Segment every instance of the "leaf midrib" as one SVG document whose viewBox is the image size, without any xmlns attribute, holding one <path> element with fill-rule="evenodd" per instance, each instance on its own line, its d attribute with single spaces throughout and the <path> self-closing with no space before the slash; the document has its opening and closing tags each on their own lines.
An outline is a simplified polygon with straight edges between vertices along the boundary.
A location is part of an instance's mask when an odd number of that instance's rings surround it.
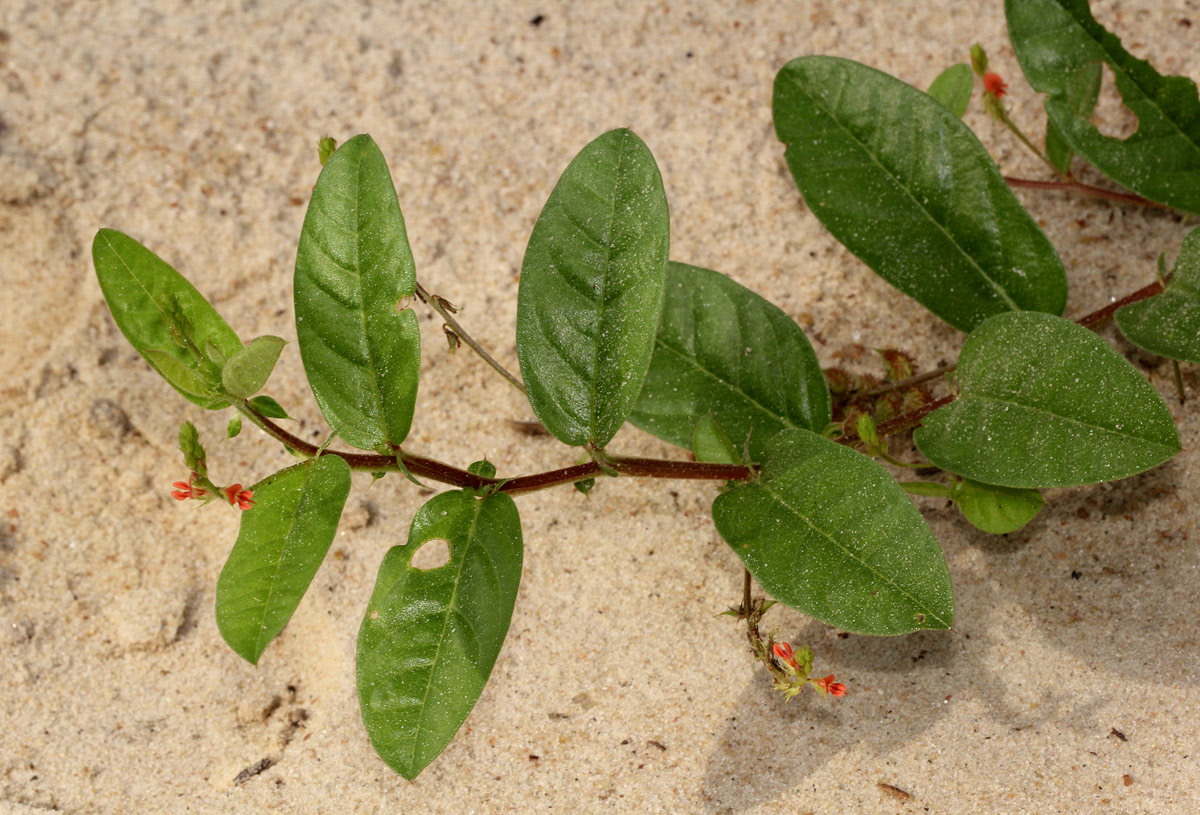
<svg viewBox="0 0 1200 815">
<path fill-rule="evenodd" d="M 937 227 L 968 262 L 999 295 L 1002 301 L 1013 311 L 1022 310 L 997 281 L 993 280 L 973 256 L 964 249 L 952 233 L 921 203 L 907 186 L 887 167 L 879 161 L 875 154 L 824 105 L 799 82 L 793 79 L 793 84 L 798 89 L 862 150 L 881 171 L 897 185 L 927 219 Z M 843 73 L 839 78 L 845 83 L 846 79 Z M 788 144 L 788 150 L 792 149 L 792 144 Z"/>
</svg>

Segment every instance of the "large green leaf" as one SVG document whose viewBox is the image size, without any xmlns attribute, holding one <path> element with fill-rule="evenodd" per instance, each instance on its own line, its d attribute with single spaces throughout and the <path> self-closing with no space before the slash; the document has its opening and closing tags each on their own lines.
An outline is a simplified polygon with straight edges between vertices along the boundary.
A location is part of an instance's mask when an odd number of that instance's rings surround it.
<svg viewBox="0 0 1200 815">
<path fill-rule="evenodd" d="M 1169 358 L 1200 363 L 1200 228 L 1192 230 L 1183 241 L 1173 274 L 1165 291 L 1159 295 L 1123 307 L 1117 311 L 1115 318 L 1118 326 L 1127 339 L 1143 349 Z"/>
<path fill-rule="evenodd" d="M 357 682 L 362 716 L 373 746 L 388 765 L 408 779 L 415 778 L 447 745 L 470 712 L 483 689 L 506 636 L 521 577 L 523 548 L 519 517 L 513 500 L 503 492 L 479 499 L 469 491 L 440 493 L 425 504 L 413 519 L 407 545 L 393 547 L 385 556 L 358 635 Z M 410 565 L 417 548 L 436 539 L 449 543 L 450 559 L 444 566 L 426 570 Z"/>
<path fill-rule="evenodd" d="M 982 483 L 1033 489 L 1078 485 L 1122 478 L 1156 466 L 1181 450 L 1178 435 L 1169 411 L 1159 394 L 1130 363 L 1097 335 L 1072 322 L 1049 315 L 1027 312 L 996 316 L 977 328 L 965 342 L 958 361 L 959 399 L 929 415 L 913 436 L 919 449 L 934 465 Z"/>
<path fill-rule="evenodd" d="M 923 92 L 872 68 L 845 59 L 815 56 L 792 60 L 777 74 L 773 107 L 777 136 L 787 145 L 786 160 L 807 205 L 832 234 L 879 275 L 953 326 L 968 331 L 991 315 L 1020 309 L 1062 313 L 1067 290 L 1064 270 L 1052 245 L 1010 191 L 1000 172 L 974 134 L 947 108 Z"/>
<path fill-rule="evenodd" d="M 759 479 L 726 490 L 712 505 L 715 527 L 770 596 L 842 630 L 865 634 L 894 635 L 925 628 L 949 628 L 953 620 L 953 597 L 947 566 L 938 543 L 910 499 L 878 462 L 804 429 L 783 430 L 768 445 Z"/>
<path fill-rule="evenodd" d="M 238 537 L 217 582 L 216 617 L 220 634 L 234 651 L 255 665 L 268 644 L 281 632 L 299 604 L 323 560 L 334 537 L 351 484 L 350 471 L 345 459 L 335 456 L 322 456 L 277 472 L 252 487 L 254 506 L 243 512 Z"/>
<path fill-rule="evenodd" d="M 221 369 L 224 362 L 243 347 L 236 334 L 196 289 L 164 261 L 133 238 L 114 229 L 100 229 L 93 242 L 93 259 L 98 280 L 115 322 L 132 346 L 177 390 L 195 404 L 210 409 L 226 408 L 230 403 L 221 393 Z"/>
<path fill-rule="evenodd" d="M 1045 104 L 1048 116 L 1071 147 L 1113 180 L 1146 197 L 1191 212 L 1200 212 L 1200 99 L 1195 82 L 1184 76 L 1162 76 L 1147 62 L 1131 56 L 1116 37 L 1093 19 L 1087 0 L 1006 0 L 1005 6 L 1011 42 L 1026 78 L 1037 91 L 1049 94 Z M 1105 136 L 1084 116 L 1079 115 L 1071 97 L 1077 77 L 1090 63 L 1104 62 L 1111 68 L 1122 101 L 1138 118 L 1138 130 L 1126 139 Z"/>
<path fill-rule="evenodd" d="M 660 174 L 650 150 L 633 132 L 622 128 L 605 133 L 586 146 L 571 162 L 556 185 L 534 227 L 524 258 L 518 296 L 517 347 L 522 373 L 535 414 L 552 434 L 567 444 L 604 446 L 626 420 L 639 395 L 649 366 L 662 305 L 668 258 L 669 213 Z"/>
<path fill-rule="evenodd" d="M 327 422 L 349 444 L 364 449 L 385 450 L 404 441 L 411 426 L 420 366 L 419 329 L 415 313 L 406 307 L 397 314 L 397 303 L 415 292 L 415 267 L 395 189 L 382 152 L 368 135 L 357 135 L 338 148 L 323 168 L 312 194 L 300 238 L 294 278 L 297 336 L 308 380 Z"/>
<path fill-rule="evenodd" d="M 645 386 L 630 420 L 637 427 L 669 442 L 690 449 L 698 419 L 710 415 L 741 451 L 749 438 L 750 459 L 760 461 L 767 441 L 783 428 L 798 427 L 820 432 L 830 420 L 830 396 L 817 357 L 799 326 L 778 307 L 724 275 L 710 270 L 672 262 L 668 271 L 665 305 Z"/>
</svg>

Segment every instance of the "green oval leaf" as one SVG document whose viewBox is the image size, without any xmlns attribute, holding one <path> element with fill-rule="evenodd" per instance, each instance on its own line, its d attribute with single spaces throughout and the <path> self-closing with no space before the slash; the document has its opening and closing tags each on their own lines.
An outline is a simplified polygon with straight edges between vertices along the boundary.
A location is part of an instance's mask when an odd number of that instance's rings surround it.
<svg viewBox="0 0 1200 815">
<path fill-rule="evenodd" d="M 297 337 L 307 377 L 325 419 L 349 445 L 378 451 L 403 442 L 411 426 L 420 368 L 419 328 L 415 312 L 406 308 L 397 313 L 397 303 L 415 292 L 415 268 L 398 199 L 384 157 L 370 136 L 358 135 L 337 148 L 323 168 L 312 194 L 300 238 L 294 278 Z"/>
<path fill-rule="evenodd" d="M 1086 0 L 1006 0 L 1005 7 L 1010 37 L 1021 68 L 1035 90 L 1049 94 L 1045 104 L 1047 114 L 1071 148 L 1110 178 L 1143 196 L 1183 210 L 1200 213 L 1200 99 L 1195 82 L 1184 76 L 1161 76 L 1149 63 L 1131 56 L 1117 37 L 1094 20 Z M 1138 118 L 1137 132 L 1125 139 L 1104 136 L 1085 116 L 1080 116 L 1071 96 L 1078 74 L 1092 63 L 1102 62 L 1110 66 L 1122 101 Z"/>
<path fill-rule="evenodd" d="M 444 749 L 468 715 L 484 687 L 506 636 L 521 577 L 523 548 L 519 517 L 513 500 L 502 492 L 478 499 L 469 491 L 440 493 L 422 506 L 413 519 L 407 545 L 393 547 L 385 556 L 358 635 L 357 684 L 363 719 L 373 746 L 390 767 L 411 781 Z M 449 543 L 450 562 L 427 571 L 410 565 L 418 548 L 432 539 Z"/>
<path fill-rule="evenodd" d="M 249 399 L 249 405 L 262 415 L 268 418 L 285 419 L 291 418 L 277 400 L 267 395 L 261 395 Z"/>
<path fill-rule="evenodd" d="M 348 464 L 339 456 L 321 456 L 275 473 L 252 487 L 254 506 L 242 513 L 239 535 L 219 577 L 216 590 L 216 619 L 221 635 L 231 648 L 249 662 L 255 665 L 267 646 L 284 628 L 308 588 L 332 542 L 351 484 Z"/>
<path fill-rule="evenodd" d="M 938 75 L 928 89 L 928 94 L 942 104 L 956 116 L 961 119 L 967 110 L 974 88 L 974 76 L 970 66 L 963 62 L 949 67 Z"/>
<path fill-rule="evenodd" d="M 524 258 L 518 296 L 517 348 L 522 374 L 535 415 L 554 436 L 566 444 L 604 446 L 631 412 L 646 377 L 662 306 L 668 256 L 669 216 L 660 173 L 649 149 L 632 131 L 621 129 L 607 132 L 587 145 L 572 161 L 558 181 L 534 227 Z"/>
<path fill-rule="evenodd" d="M 1044 500 L 1039 491 L 1030 489 L 1016 489 L 984 484 L 963 478 L 954 485 L 950 496 L 969 523 L 981 530 L 993 534 L 1008 534 L 1021 528 L 1036 516 L 1044 504 Z"/>
<path fill-rule="evenodd" d="M 114 320 L 128 341 L 172 386 L 193 403 L 208 409 L 221 409 L 230 403 L 220 392 L 220 366 L 205 353 L 211 349 L 221 359 L 227 359 L 243 347 L 236 334 L 196 289 L 167 263 L 134 239 L 116 229 L 100 229 L 93 242 L 93 261 L 99 283 Z"/>
<path fill-rule="evenodd" d="M 773 107 L 776 133 L 787 146 L 786 159 L 806 204 L 832 234 L 879 275 L 953 326 L 968 331 L 993 314 L 1024 309 L 1061 314 L 1068 290 L 1062 264 L 1049 241 L 1014 197 L 988 153 L 968 127 L 930 96 L 888 75 L 849 60 L 813 56 L 791 60 L 776 77 Z"/>
<path fill-rule="evenodd" d="M 760 461 L 767 442 L 782 429 L 799 427 L 819 433 L 831 419 L 830 395 L 816 355 L 799 326 L 778 307 L 719 272 L 672 262 L 668 271 L 665 304 L 645 385 L 630 420 L 635 426 L 673 444 L 690 449 L 697 421 L 709 415 L 726 431 L 739 451 L 749 442 L 751 460 Z"/>
<path fill-rule="evenodd" d="M 243 399 L 250 397 L 263 387 L 274 368 L 283 347 L 286 343 L 283 339 L 273 336 L 261 336 L 252 340 L 228 359 L 221 372 L 222 386 L 227 394 L 236 398 Z"/>
<path fill-rule="evenodd" d="M 1200 363 L 1200 228 L 1191 231 L 1184 239 L 1171 279 L 1164 292 L 1148 299 L 1122 307 L 1114 315 L 1117 325 L 1128 340 L 1144 350 L 1173 359 Z"/>
<path fill-rule="evenodd" d="M 866 456 L 808 431 L 789 428 L 769 442 L 759 479 L 726 490 L 713 504 L 713 518 L 718 531 L 770 596 L 835 627 L 858 634 L 894 635 L 926 628 L 949 628 L 953 621 L 953 597 L 948 571 L 941 548 L 911 500 L 881 466 Z"/>
<path fill-rule="evenodd" d="M 1168 408 L 1157 392 L 1132 365 L 1095 334 L 1072 322 L 1048 315 L 1027 312 L 995 316 L 975 330 L 965 343 L 958 361 L 959 399 L 929 415 L 913 436 L 919 449 L 936 466 L 983 483 L 1030 489 L 1079 485 L 1122 478 L 1156 466 L 1181 450 L 1178 435 Z"/>
</svg>

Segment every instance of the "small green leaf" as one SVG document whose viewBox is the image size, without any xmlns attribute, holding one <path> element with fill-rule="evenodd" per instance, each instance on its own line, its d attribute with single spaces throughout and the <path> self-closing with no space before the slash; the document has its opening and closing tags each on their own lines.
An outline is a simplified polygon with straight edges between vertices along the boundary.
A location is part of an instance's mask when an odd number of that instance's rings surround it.
<svg viewBox="0 0 1200 815">
<path fill-rule="evenodd" d="M 227 425 L 227 432 L 226 439 L 232 439 L 239 435 L 242 429 L 242 420 L 240 415 L 234 415 L 229 421 Z"/>
<path fill-rule="evenodd" d="M 691 449 L 696 422 L 709 415 L 727 432 L 738 450 L 748 445 L 751 461 L 760 461 L 766 442 L 783 428 L 798 427 L 819 432 L 829 423 L 831 412 L 829 392 L 818 359 L 801 329 L 786 313 L 762 297 L 718 272 L 673 262 L 668 269 L 666 300 L 647 379 L 630 421 L 639 428 L 673 444 Z"/>
<path fill-rule="evenodd" d="M 1090 119 L 1097 103 L 1102 79 L 1102 63 L 1092 62 L 1081 68 L 1074 79 L 1069 99 L 1071 109 L 1076 117 Z M 1063 174 L 1069 174 L 1071 162 L 1075 156 L 1075 152 L 1052 119 L 1048 119 L 1045 143 L 1047 156 L 1055 167 Z"/>
<path fill-rule="evenodd" d="M 387 764 L 406 778 L 413 779 L 444 749 L 466 718 L 484 688 L 507 633 L 521 577 L 523 545 L 518 514 L 512 498 L 501 492 L 480 500 L 467 490 L 439 494 L 426 503 L 414 517 L 407 544 L 393 547 L 384 558 L 358 636 L 357 683 L 362 716 L 372 744 Z M 410 565 L 417 549 L 433 539 L 449 543 L 449 563 L 427 571 Z"/>
<path fill-rule="evenodd" d="M 326 165 L 337 148 L 337 144 L 335 139 L 329 136 L 325 136 L 318 140 L 318 155 L 319 161 L 322 167 Z"/>
<path fill-rule="evenodd" d="M 950 66 L 938 75 L 928 89 L 928 94 L 942 104 L 956 116 L 961 119 L 967 110 L 974 88 L 974 77 L 970 66 L 962 63 Z"/>
<path fill-rule="evenodd" d="M 621 129 L 607 132 L 587 145 L 572 161 L 558 181 L 534 227 L 524 258 L 518 294 L 517 348 L 522 374 L 535 415 L 555 437 L 567 444 L 603 447 L 628 417 L 645 382 L 662 307 L 668 260 L 669 222 L 667 204 L 659 170 L 649 149 L 632 131 Z"/>
<path fill-rule="evenodd" d="M 585 495 L 589 495 L 596 483 L 596 478 L 588 478 L 573 483 L 573 487 L 579 492 Z"/>
<path fill-rule="evenodd" d="M 692 440 L 692 449 L 697 461 L 714 463 L 741 464 L 741 457 L 727 433 L 710 415 L 705 415 L 697 421 Z"/>
<path fill-rule="evenodd" d="M 285 343 L 283 339 L 273 336 L 261 336 L 252 340 L 230 357 L 223 367 L 221 375 L 223 389 L 228 395 L 240 399 L 248 398 L 262 388 L 272 372 Z"/>
<path fill-rule="evenodd" d="M 981 77 L 987 72 L 988 64 L 988 59 L 985 51 L 980 44 L 976 43 L 970 47 L 970 56 L 971 66 L 974 73 Z"/>
<path fill-rule="evenodd" d="M 207 478 L 206 461 L 206 452 L 198 437 L 198 432 L 192 422 L 186 421 L 181 424 L 178 437 L 180 450 L 183 454 L 185 465 L 189 471 L 194 472 L 202 478 Z"/>
<path fill-rule="evenodd" d="M 289 419 L 290 417 L 280 403 L 271 397 L 265 395 L 262 395 L 251 398 L 248 404 L 264 417 L 276 419 Z"/>
<path fill-rule="evenodd" d="M 1079 485 L 1123 478 L 1161 464 L 1180 450 L 1179 438 L 1169 410 L 1158 393 L 1129 362 L 1095 334 L 1069 320 L 1031 312 L 994 316 L 968 336 L 959 358 L 957 376 L 961 397 L 927 416 L 913 436 L 918 448 L 935 466 L 983 483 L 1030 489 Z"/>
<path fill-rule="evenodd" d="M 401 444 L 411 427 L 420 367 L 419 329 L 415 313 L 408 307 L 397 313 L 398 302 L 414 294 L 416 282 L 414 265 L 397 196 L 384 157 L 369 135 L 358 135 L 339 147 L 324 167 L 314 189 L 300 237 L 294 279 L 297 338 L 309 383 L 326 420 L 350 446 L 377 451 Z"/>
<path fill-rule="evenodd" d="M 237 335 L 194 287 L 163 260 L 128 235 L 112 229 L 100 229 L 93 242 L 93 261 L 99 283 L 114 320 L 126 338 L 157 372 L 190 401 L 207 409 L 226 408 L 230 403 L 220 392 L 220 367 L 210 357 L 210 353 L 227 359 L 243 347 Z"/>
<path fill-rule="evenodd" d="M 468 472 L 473 474 L 482 478 L 494 478 L 496 474 L 496 468 L 494 464 L 486 459 L 483 459 L 472 463 L 468 467 Z"/>
<path fill-rule="evenodd" d="M 950 499 L 952 495 L 952 491 L 950 487 L 937 482 L 923 481 L 916 482 L 900 482 L 899 485 L 907 494 L 928 497 L 943 498 Z"/>
<path fill-rule="evenodd" d="M 712 505 L 717 530 L 767 592 L 777 600 L 838 628 L 858 634 L 895 635 L 925 628 L 949 628 L 953 620 L 953 598 L 947 566 L 941 548 L 910 499 L 882 467 L 864 455 L 805 430 L 791 429 L 779 433 L 769 444 L 759 478 L 724 491 Z"/>
<path fill-rule="evenodd" d="M 1116 312 L 1115 319 L 1118 326 L 1128 340 L 1143 349 L 1176 360 L 1200 362 L 1200 228 L 1195 228 L 1185 237 L 1170 282 L 1163 293 L 1123 307 Z"/>
<path fill-rule="evenodd" d="M 1019 489 L 983 484 L 967 479 L 961 479 L 954 485 L 950 497 L 957 504 L 967 521 L 980 530 L 993 534 L 1007 534 L 1021 528 L 1037 515 L 1044 503 L 1041 493 L 1032 489 Z"/>
<path fill-rule="evenodd" d="M 337 456 L 321 456 L 275 473 L 252 487 L 254 506 L 242 513 L 239 535 L 218 580 L 216 591 L 216 615 L 219 631 L 231 648 L 250 663 L 256 664 L 268 644 L 282 631 L 308 588 L 332 542 L 351 485 L 350 472 L 345 460 Z"/>
<path fill-rule="evenodd" d="M 1200 99 L 1195 82 L 1184 76 L 1162 76 L 1147 62 L 1130 55 L 1117 37 L 1094 20 L 1087 0 L 1006 0 L 1005 7 L 1011 42 L 1025 76 L 1036 91 L 1049 94 L 1045 104 L 1047 114 L 1069 146 L 1107 176 L 1144 197 L 1190 212 L 1200 212 Z M 1125 139 L 1104 136 L 1078 109 L 1072 98 L 1076 79 L 1082 70 L 1094 63 L 1106 63 L 1112 71 L 1121 100 L 1138 118 L 1137 131 Z"/>
<path fill-rule="evenodd" d="M 1060 314 L 1066 304 L 1066 275 L 1054 248 L 1010 191 L 994 162 L 971 130 L 940 103 L 901 81 L 853 61 L 815 55 L 790 61 L 776 77 L 773 107 L 777 135 L 787 145 L 786 160 L 806 204 L 833 235 L 879 275 L 953 326 L 968 331 L 990 316 L 1008 311 L 1033 310 Z"/>
</svg>

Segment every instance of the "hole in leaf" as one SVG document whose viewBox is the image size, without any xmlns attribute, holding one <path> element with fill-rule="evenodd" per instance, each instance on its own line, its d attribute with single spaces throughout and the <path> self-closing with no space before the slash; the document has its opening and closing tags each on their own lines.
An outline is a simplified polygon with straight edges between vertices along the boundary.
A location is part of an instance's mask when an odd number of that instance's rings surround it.
<svg viewBox="0 0 1200 815">
<path fill-rule="evenodd" d="M 441 539 L 432 539 L 422 544 L 413 555 L 410 564 L 413 568 L 424 570 L 433 570 L 446 565 L 450 559 L 450 547 L 448 541 Z"/>
<path fill-rule="evenodd" d="M 1136 114 L 1124 105 L 1115 83 L 1115 76 L 1106 62 L 1102 67 L 1102 76 L 1100 92 L 1097 104 L 1091 119 L 1092 123 L 1102 135 L 1123 140 L 1129 138 L 1137 131 L 1139 124 Z"/>
<path fill-rule="evenodd" d="M 414 300 L 414 296 L 406 296 L 397 301 L 395 308 L 397 313 L 401 313 L 410 308 Z"/>
</svg>

